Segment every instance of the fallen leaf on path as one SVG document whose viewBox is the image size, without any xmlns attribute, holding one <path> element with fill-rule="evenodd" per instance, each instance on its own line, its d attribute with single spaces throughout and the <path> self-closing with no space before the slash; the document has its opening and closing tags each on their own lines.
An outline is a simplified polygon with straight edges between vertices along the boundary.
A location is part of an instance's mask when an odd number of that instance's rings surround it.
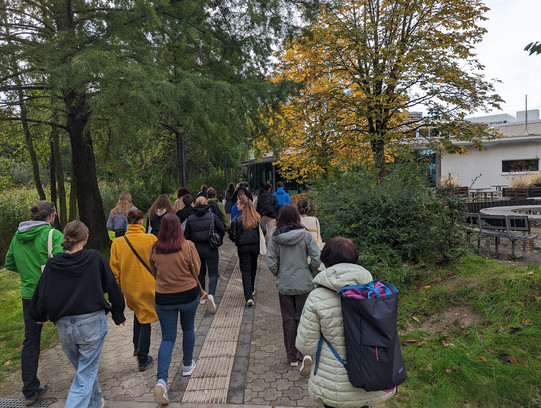
<svg viewBox="0 0 541 408">
<path fill-rule="evenodd" d="M 518 362 L 516 358 L 517 357 L 511 356 L 510 355 L 508 359 L 510 363 L 514 365 L 518 365 Z"/>
<path fill-rule="evenodd" d="M 481 356 L 476 356 L 475 358 L 480 360 L 484 362 L 488 361 L 487 360 L 485 357 Z"/>
<path fill-rule="evenodd" d="M 412 319 L 417 322 L 420 323 L 420 319 L 415 316 L 412 316 Z"/>
<path fill-rule="evenodd" d="M 415 339 L 407 339 L 403 341 L 402 344 L 403 345 L 408 346 L 406 345 L 411 345 L 411 344 L 419 342 Z"/>
</svg>

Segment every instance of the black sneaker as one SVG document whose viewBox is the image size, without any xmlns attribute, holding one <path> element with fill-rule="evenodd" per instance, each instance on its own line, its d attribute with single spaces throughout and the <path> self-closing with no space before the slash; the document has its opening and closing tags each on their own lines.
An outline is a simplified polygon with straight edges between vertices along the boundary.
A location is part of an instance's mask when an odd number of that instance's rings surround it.
<svg viewBox="0 0 541 408">
<path fill-rule="evenodd" d="M 153 359 L 152 356 L 148 356 L 148 359 L 146 364 L 144 365 L 140 365 L 139 367 L 139 371 L 144 371 L 149 368 L 152 364 L 153 363 Z"/>
<path fill-rule="evenodd" d="M 24 404 L 25 405 L 31 405 L 35 403 L 41 395 L 42 395 L 48 390 L 48 386 L 45 384 L 39 387 L 32 397 L 25 397 Z"/>
</svg>

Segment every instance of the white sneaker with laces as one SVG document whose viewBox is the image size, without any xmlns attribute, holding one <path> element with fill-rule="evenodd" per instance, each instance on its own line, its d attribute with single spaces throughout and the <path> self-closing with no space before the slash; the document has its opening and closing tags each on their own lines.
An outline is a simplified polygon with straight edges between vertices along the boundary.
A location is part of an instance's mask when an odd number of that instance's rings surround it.
<svg viewBox="0 0 541 408">
<path fill-rule="evenodd" d="M 190 376 L 196 367 L 196 363 L 193 359 L 192 362 L 190 366 L 183 366 L 182 376 Z"/>
<path fill-rule="evenodd" d="M 312 360 L 311 356 L 305 355 L 302 361 L 302 363 L 300 369 L 300 375 L 305 377 L 309 377 L 311 372 Z"/>
<path fill-rule="evenodd" d="M 207 307 L 208 305 L 208 309 L 212 314 L 216 313 L 216 306 L 213 295 L 209 294 L 208 297 L 208 302 Z"/>
<path fill-rule="evenodd" d="M 161 380 L 158 380 L 154 390 L 155 402 L 155 403 L 163 405 L 169 404 L 169 400 L 168 393 L 167 391 L 168 387 L 166 383 L 163 379 L 159 379 Z"/>
<path fill-rule="evenodd" d="M 254 301 L 252 299 L 248 299 L 248 302 L 247 300 L 246 305 L 250 307 L 254 305 Z"/>
</svg>

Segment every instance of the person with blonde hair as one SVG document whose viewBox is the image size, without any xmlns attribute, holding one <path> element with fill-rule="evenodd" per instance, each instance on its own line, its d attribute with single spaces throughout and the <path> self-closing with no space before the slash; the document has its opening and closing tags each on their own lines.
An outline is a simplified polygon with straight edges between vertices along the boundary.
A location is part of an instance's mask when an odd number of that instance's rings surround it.
<svg viewBox="0 0 541 408">
<path fill-rule="evenodd" d="M 95 250 L 84 249 L 89 237 L 89 231 L 86 225 L 80 221 L 72 221 L 65 226 L 62 246 L 66 252 L 58 254 L 48 260 L 30 304 L 29 315 L 39 324 L 51 320 L 57 328 L 59 338 L 64 352 L 76 370 L 75 376 L 68 394 L 65 407 L 105 407 L 98 379 L 100 355 L 108 330 L 106 313 L 110 312 L 116 325 L 125 325 L 124 312 L 125 304 L 123 295 L 105 258 Z M 104 293 L 108 293 L 108 299 L 104 298 Z"/>
<path fill-rule="evenodd" d="M 229 230 L 229 238 L 234 242 L 237 247 L 239 262 L 239 267 L 241 271 L 244 295 L 247 306 L 253 306 L 254 302 L 253 297 L 255 293 L 255 281 L 257 269 L 257 264 L 259 252 L 259 243 L 260 235 L 259 231 L 260 225 L 260 215 L 256 212 L 252 202 L 245 193 L 245 192 L 239 189 L 237 197 L 237 206 L 241 213 L 232 220 Z"/>
<path fill-rule="evenodd" d="M 225 229 L 219 218 L 210 210 L 207 198 L 200 196 L 195 200 L 194 214 L 189 216 L 186 220 L 184 235 L 186 239 L 193 241 L 196 247 L 201 263 L 199 274 L 199 278 L 202 288 L 205 289 L 205 281 L 207 269 L 208 269 L 208 308 L 211 313 L 216 313 L 215 295 L 217 284 L 218 274 L 219 254 L 218 247 L 211 246 L 209 239 L 212 233 L 218 233 L 222 239 L 225 234 Z M 200 302 L 205 303 L 205 299 Z"/>
<path fill-rule="evenodd" d="M 163 217 L 166 213 L 175 213 L 174 209 L 169 198 L 166 194 L 161 194 L 152 205 L 149 210 L 147 216 L 147 232 L 153 234 L 158 237 L 161 221 Z"/>
<path fill-rule="evenodd" d="M 110 212 L 107 221 L 106 227 L 110 230 L 115 232 L 115 237 L 119 237 L 124 235 L 126 230 L 126 218 L 129 210 L 137 209 L 132 203 L 132 198 L 129 192 L 124 192 L 120 194 L 119 199 L 116 205 Z"/>
<path fill-rule="evenodd" d="M 111 248 L 110 266 L 115 276 L 117 282 L 125 296 L 128 307 L 134 311 L 133 337 L 134 353 L 138 360 L 139 371 L 144 371 L 152 365 L 153 359 L 149 354 L 151 338 L 151 323 L 158 321 L 158 317 L 155 310 L 155 278 L 151 275 L 148 263 L 151 246 L 158 240 L 155 235 L 146 233 L 143 225 L 143 214 L 141 210 L 129 210 L 127 218 L 128 225 L 126 235 L 116 238 L 113 242 Z"/>
</svg>

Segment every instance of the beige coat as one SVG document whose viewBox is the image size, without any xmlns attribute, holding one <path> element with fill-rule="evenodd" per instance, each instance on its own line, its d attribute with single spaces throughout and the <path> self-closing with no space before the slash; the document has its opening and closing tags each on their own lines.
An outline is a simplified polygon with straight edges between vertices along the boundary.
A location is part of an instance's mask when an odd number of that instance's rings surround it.
<svg viewBox="0 0 541 408">
<path fill-rule="evenodd" d="M 149 271 L 142 265 L 128 245 L 124 237 L 118 237 L 112 242 L 111 251 L 110 266 L 121 289 L 124 294 L 128 307 L 134 311 L 136 316 L 140 323 L 145 324 L 159 321 L 155 309 L 155 279 Z M 129 224 L 127 227 L 126 237 L 139 255 L 149 267 L 150 249 L 153 244 L 157 239 L 155 235 L 145 233 L 145 228 L 138 224 Z"/>
<path fill-rule="evenodd" d="M 380 404 L 393 396 L 395 392 L 374 391 L 368 392 L 360 388 L 355 388 L 350 382 L 345 368 L 323 342 L 323 344 L 316 377 L 314 375 L 315 357 L 321 333 L 331 343 L 339 355 L 347 362 L 340 297 L 335 292 L 346 285 L 363 284 L 373 281 L 371 273 L 359 265 L 344 263 L 326 269 L 318 274 L 313 281 L 316 285 L 326 286 L 314 289 L 306 301 L 297 332 L 296 345 L 298 350 L 307 355 L 312 355 L 314 362 L 309 381 L 309 394 L 315 400 L 330 406 L 340 408 L 357 408 L 364 405 L 373 406 Z"/>
</svg>

